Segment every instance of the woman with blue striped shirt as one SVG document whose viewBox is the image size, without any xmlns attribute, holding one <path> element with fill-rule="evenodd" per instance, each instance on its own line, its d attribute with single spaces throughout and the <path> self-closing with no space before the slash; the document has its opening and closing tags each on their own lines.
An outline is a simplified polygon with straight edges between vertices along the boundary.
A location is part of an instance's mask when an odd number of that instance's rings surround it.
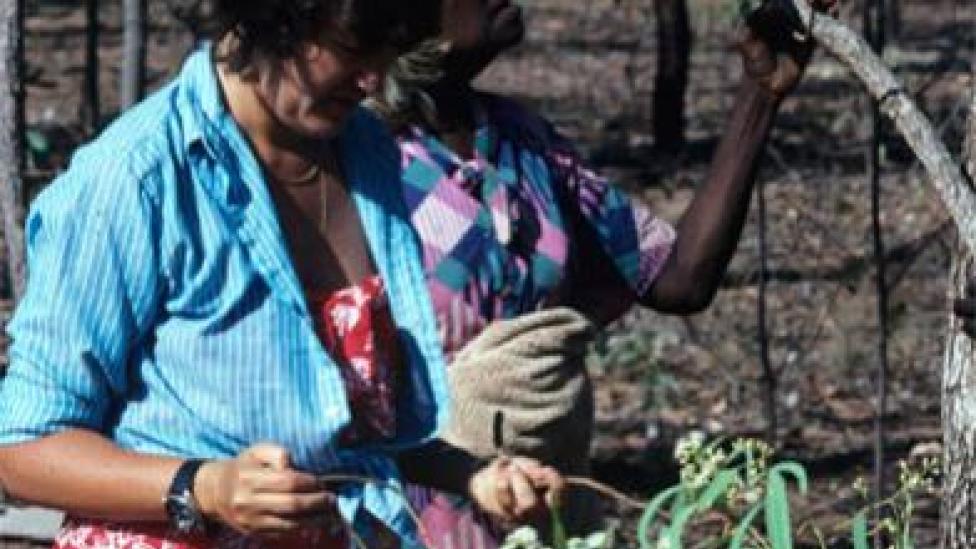
<svg viewBox="0 0 976 549">
<path fill-rule="evenodd" d="M 540 511 L 545 491 L 560 491 L 561 478 L 533 460 L 506 457 L 484 464 L 433 438 L 445 419 L 446 387 L 442 352 L 415 236 L 410 227 L 399 184 L 399 151 L 382 124 L 356 105 L 375 88 L 397 51 L 430 33 L 439 16 L 434 0 L 221 0 L 216 3 L 217 41 L 193 54 L 172 82 L 124 115 L 74 156 L 70 168 L 35 201 L 27 223 L 30 275 L 27 293 L 10 324 L 10 368 L 0 387 L 0 480 L 12 496 L 66 510 L 69 518 L 56 547 L 346 547 L 356 536 L 372 547 L 412 547 L 422 542 L 401 496 L 400 471 L 411 481 L 468 494 L 487 513 L 514 520 Z"/>
</svg>

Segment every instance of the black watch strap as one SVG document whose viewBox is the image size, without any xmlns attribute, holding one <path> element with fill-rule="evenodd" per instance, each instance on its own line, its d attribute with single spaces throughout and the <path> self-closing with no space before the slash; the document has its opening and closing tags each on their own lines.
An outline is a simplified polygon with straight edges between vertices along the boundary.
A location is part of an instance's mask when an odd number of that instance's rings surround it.
<svg viewBox="0 0 976 549">
<path fill-rule="evenodd" d="M 200 468 L 207 461 L 200 459 L 188 459 L 181 464 L 174 476 L 165 499 L 165 507 L 171 528 L 180 534 L 187 534 L 202 533 L 206 531 L 206 522 L 198 506 L 193 493 L 193 486 L 196 475 Z"/>
</svg>

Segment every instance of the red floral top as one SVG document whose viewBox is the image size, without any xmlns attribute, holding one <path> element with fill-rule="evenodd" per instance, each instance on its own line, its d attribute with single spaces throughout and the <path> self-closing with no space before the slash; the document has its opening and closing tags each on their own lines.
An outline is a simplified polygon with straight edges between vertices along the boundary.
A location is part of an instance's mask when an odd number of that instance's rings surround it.
<svg viewBox="0 0 976 549">
<path fill-rule="evenodd" d="M 398 355 L 398 341 L 382 279 L 376 274 L 356 285 L 331 293 L 311 292 L 308 298 L 320 339 L 340 368 L 346 388 L 346 393 L 352 417 L 351 426 L 342 434 L 342 443 L 353 444 L 393 437 L 396 429 L 396 394 Z"/>
</svg>

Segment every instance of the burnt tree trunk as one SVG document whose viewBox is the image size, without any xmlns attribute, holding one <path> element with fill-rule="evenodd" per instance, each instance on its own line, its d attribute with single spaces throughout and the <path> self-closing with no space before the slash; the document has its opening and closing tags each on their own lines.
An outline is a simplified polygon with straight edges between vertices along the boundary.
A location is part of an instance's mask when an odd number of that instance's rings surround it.
<svg viewBox="0 0 976 549">
<path fill-rule="evenodd" d="M 942 502 L 942 546 L 946 549 L 959 549 L 976 547 L 976 363 L 974 359 L 975 344 L 954 325 L 948 332 L 943 368 L 943 388 L 942 399 L 944 442 L 944 492 Z M 976 258 L 970 248 L 962 243 L 961 238 L 954 257 L 952 279 L 957 296 L 962 293 L 968 280 L 976 273 Z M 971 182 L 976 174 L 976 87 L 972 93 L 966 144 L 964 148 L 964 165 Z"/>
<path fill-rule="evenodd" d="M 658 35 L 658 64 L 653 101 L 653 130 L 655 145 L 660 150 L 673 153 L 679 151 L 684 144 L 685 118 L 684 98 L 687 86 L 692 40 L 687 4 L 687 0 L 654 0 Z"/>
<path fill-rule="evenodd" d="M 146 31 L 146 0 L 124 0 L 124 55 L 122 76 L 120 82 L 120 111 L 128 108 L 140 100 L 143 92 L 145 79 Z"/>
<path fill-rule="evenodd" d="M 26 264 L 23 232 L 24 210 L 22 184 L 24 120 L 23 56 L 23 32 L 24 0 L 6 0 L 0 3 L 0 210 L 3 216 L 3 232 L 13 293 L 17 300 L 22 295 L 25 285 Z"/>
<path fill-rule="evenodd" d="M 902 24 L 902 13 L 901 0 L 887 0 L 885 17 L 889 33 L 893 39 L 897 39 L 901 36 Z"/>
<path fill-rule="evenodd" d="M 99 126 L 101 114 L 99 91 L 99 59 L 98 54 L 99 28 L 99 0 L 86 0 L 86 31 L 85 54 L 85 67 L 81 111 L 83 124 L 88 132 L 94 132 Z"/>
</svg>

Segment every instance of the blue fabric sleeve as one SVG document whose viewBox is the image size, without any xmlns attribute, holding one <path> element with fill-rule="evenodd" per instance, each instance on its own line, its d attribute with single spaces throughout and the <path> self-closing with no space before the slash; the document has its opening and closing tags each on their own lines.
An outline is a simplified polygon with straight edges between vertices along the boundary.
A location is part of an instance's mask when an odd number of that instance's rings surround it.
<svg viewBox="0 0 976 549">
<path fill-rule="evenodd" d="M 127 395 L 129 384 L 128 360 L 155 317 L 160 293 L 158 215 L 146 182 L 152 179 L 149 169 L 137 174 L 120 150 L 111 155 L 82 151 L 69 170 L 40 195 L 34 203 L 26 224 L 29 275 L 26 293 L 7 329 L 11 339 L 9 370 L 0 385 L 0 443 L 20 443 L 75 426 L 104 431 L 112 406 Z"/>
</svg>

